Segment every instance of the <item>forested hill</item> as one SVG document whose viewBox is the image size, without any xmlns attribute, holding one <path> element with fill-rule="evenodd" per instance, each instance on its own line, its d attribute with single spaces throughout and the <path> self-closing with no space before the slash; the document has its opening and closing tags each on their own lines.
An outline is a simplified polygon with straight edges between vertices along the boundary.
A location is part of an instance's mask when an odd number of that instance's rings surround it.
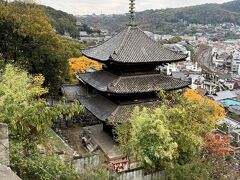
<svg viewBox="0 0 240 180">
<path fill-rule="evenodd" d="M 222 4 L 221 7 L 226 10 L 228 10 L 232 12 L 240 13 L 240 0 L 234 0 L 236 1 L 232 1 L 227 3 Z"/>
<path fill-rule="evenodd" d="M 41 6 L 44 10 L 48 17 L 50 21 L 50 22 L 55 29 L 59 34 L 63 35 L 66 33 L 67 33 L 72 37 L 74 38 L 78 36 L 79 32 L 76 25 L 77 20 L 75 16 L 59 10 L 54 9 L 50 7 L 44 6 L 41 5 Z"/>
<path fill-rule="evenodd" d="M 228 22 L 240 24 L 240 0 L 237 0 L 222 4 L 206 4 L 181 8 L 172 8 L 157 10 L 148 10 L 136 13 L 136 23 L 140 26 L 145 30 L 152 31 L 156 33 L 170 33 L 176 30 L 184 31 L 186 24 L 190 23 L 209 24 L 215 24 L 219 23 Z M 128 21 L 127 13 L 123 15 L 100 15 L 98 16 L 94 15 L 84 16 L 78 17 L 81 22 L 95 26 L 99 28 L 106 28 L 110 30 L 114 30 L 118 29 L 126 24 Z"/>
<path fill-rule="evenodd" d="M 98 29 L 91 29 L 87 24 L 83 24 L 78 26 L 76 24 L 77 20 L 76 16 L 67 13 L 60 10 L 57 10 L 53 8 L 47 6 L 39 5 L 45 12 L 48 17 L 51 24 L 54 27 L 58 34 L 64 35 L 65 33 L 69 34 L 72 38 L 76 38 L 79 36 L 79 32 L 80 30 L 85 31 L 89 32 L 87 33 L 99 32 Z"/>
</svg>

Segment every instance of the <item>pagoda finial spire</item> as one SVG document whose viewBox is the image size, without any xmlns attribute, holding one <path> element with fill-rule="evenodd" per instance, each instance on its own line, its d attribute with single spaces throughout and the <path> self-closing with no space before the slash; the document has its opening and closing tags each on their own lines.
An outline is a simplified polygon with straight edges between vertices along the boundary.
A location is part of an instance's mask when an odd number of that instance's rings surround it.
<svg viewBox="0 0 240 180">
<path fill-rule="evenodd" d="M 130 2 L 129 6 L 130 4 L 129 9 L 129 24 L 130 26 L 134 26 L 135 24 L 134 19 L 135 21 L 135 0 L 130 0 Z"/>
</svg>

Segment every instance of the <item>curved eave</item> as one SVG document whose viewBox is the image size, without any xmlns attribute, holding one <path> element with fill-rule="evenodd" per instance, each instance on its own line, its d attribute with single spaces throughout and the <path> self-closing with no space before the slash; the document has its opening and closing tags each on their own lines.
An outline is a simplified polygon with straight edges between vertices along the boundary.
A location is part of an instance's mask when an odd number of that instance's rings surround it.
<svg viewBox="0 0 240 180">
<path fill-rule="evenodd" d="M 104 63 L 105 62 L 110 60 L 108 59 L 104 60 L 102 59 L 98 59 L 94 57 L 90 56 L 88 56 L 88 55 L 83 52 L 85 51 L 82 51 L 82 54 L 86 57 L 93 60 L 100 62 L 100 63 Z"/>
<path fill-rule="evenodd" d="M 173 60 L 164 61 L 160 61 L 144 62 L 124 62 L 116 61 L 113 59 L 109 58 L 105 60 L 101 59 L 98 59 L 94 57 L 89 56 L 83 52 L 81 53 L 88 58 L 96 61 L 102 63 L 107 63 L 119 65 L 133 65 L 140 64 L 138 65 L 144 64 L 142 65 L 149 64 L 155 64 L 157 65 L 167 63 L 174 63 L 184 61 L 186 61 L 186 59 L 188 56 L 187 54 L 184 58 Z"/>
<path fill-rule="evenodd" d="M 168 91 L 172 91 L 182 89 L 188 87 L 190 84 L 191 83 L 186 81 L 185 80 L 186 84 L 182 86 L 164 89 L 162 88 L 148 90 L 140 91 L 117 91 L 109 90 L 109 87 L 105 88 L 99 88 L 98 86 L 94 86 L 85 81 L 79 77 L 77 75 L 77 79 L 78 79 L 86 84 L 87 84 L 91 87 L 98 90 L 99 91 L 105 93 L 109 93 L 116 96 L 129 95 L 142 94 L 146 93 L 150 93 L 159 92 L 161 90 Z"/>
<path fill-rule="evenodd" d="M 190 83 L 186 83 L 186 85 L 179 87 L 164 89 L 161 88 L 153 90 L 145 91 L 141 91 L 127 92 L 121 91 L 123 92 L 109 91 L 110 90 L 104 91 L 111 94 L 116 96 L 120 95 L 119 96 L 127 95 L 125 94 L 130 95 L 140 94 L 149 93 L 153 93 L 158 92 L 162 90 L 167 91 L 173 91 L 183 89 L 189 87 Z"/>
<path fill-rule="evenodd" d="M 151 64 L 155 64 L 157 65 L 169 63 L 174 63 L 183 61 L 187 61 L 186 60 L 187 57 L 183 58 L 174 60 L 163 61 L 159 61 L 143 62 L 121 62 L 113 60 L 104 61 L 107 62 L 118 65 L 134 65 L 139 64 L 139 65 L 143 64 L 141 65 Z"/>
</svg>

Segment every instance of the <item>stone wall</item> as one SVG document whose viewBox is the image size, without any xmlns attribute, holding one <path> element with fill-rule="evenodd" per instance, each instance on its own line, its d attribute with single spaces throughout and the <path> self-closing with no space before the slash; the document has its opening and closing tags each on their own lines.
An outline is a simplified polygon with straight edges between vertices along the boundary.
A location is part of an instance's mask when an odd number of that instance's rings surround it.
<svg viewBox="0 0 240 180">
<path fill-rule="evenodd" d="M 1 123 L 0 124 L 0 164 L 7 166 L 11 165 L 10 164 L 9 159 L 9 145 L 8 132 L 8 128 L 7 124 Z"/>
</svg>

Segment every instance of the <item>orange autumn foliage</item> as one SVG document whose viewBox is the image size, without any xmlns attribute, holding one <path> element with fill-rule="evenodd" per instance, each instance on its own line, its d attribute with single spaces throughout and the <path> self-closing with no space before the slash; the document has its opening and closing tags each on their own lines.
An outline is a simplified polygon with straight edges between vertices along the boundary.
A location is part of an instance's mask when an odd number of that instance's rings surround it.
<svg viewBox="0 0 240 180">
<path fill-rule="evenodd" d="M 205 97 L 201 95 L 196 91 L 191 89 L 186 89 L 184 96 L 188 101 L 193 102 L 197 102 L 199 111 L 201 111 L 201 107 L 202 109 L 206 109 L 205 108 L 209 110 L 209 113 L 204 113 L 203 111 L 203 118 L 207 120 L 212 120 L 216 121 L 220 120 L 224 118 L 226 114 L 224 108 L 220 106 L 217 102 L 207 97 Z"/>
<path fill-rule="evenodd" d="M 68 60 L 70 68 L 70 82 L 72 83 L 76 83 L 78 82 L 76 78 L 76 74 L 79 73 L 83 73 L 87 71 L 88 69 L 93 68 L 97 70 L 98 70 L 102 69 L 102 65 L 99 63 L 84 56 L 82 56 L 78 58 L 71 58 Z"/>
<path fill-rule="evenodd" d="M 225 136 L 223 136 L 216 134 L 207 134 L 204 138 L 205 145 L 205 149 L 209 152 L 207 153 L 213 154 L 219 156 L 223 156 L 227 155 L 233 151 L 230 147 L 230 142 L 229 137 Z"/>
<path fill-rule="evenodd" d="M 100 70 L 102 67 L 103 66 L 99 63 L 84 56 L 82 56 L 78 58 L 71 58 L 68 60 L 69 62 L 72 73 L 74 73 L 76 75 L 77 73 L 81 73 L 86 71 L 87 70 L 91 68 L 93 68 L 97 70 Z"/>
</svg>

